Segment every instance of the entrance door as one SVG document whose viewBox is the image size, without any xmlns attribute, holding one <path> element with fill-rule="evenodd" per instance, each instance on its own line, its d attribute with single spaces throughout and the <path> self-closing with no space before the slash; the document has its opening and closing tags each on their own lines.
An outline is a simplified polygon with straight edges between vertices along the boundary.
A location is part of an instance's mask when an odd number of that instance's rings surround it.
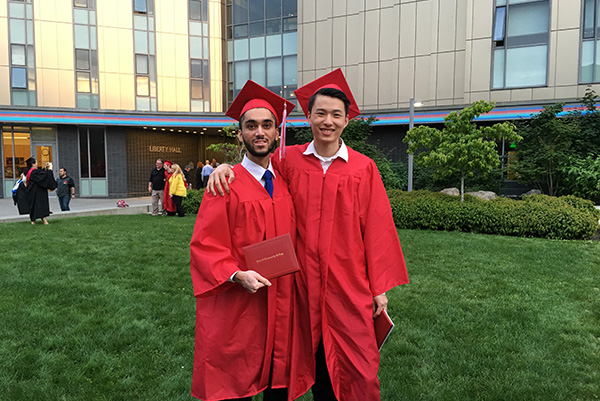
<svg viewBox="0 0 600 401">
<path fill-rule="evenodd" d="M 58 165 L 54 162 L 57 161 L 56 152 L 56 145 L 49 143 L 32 143 L 32 150 L 35 155 L 39 168 L 46 168 L 49 164 L 53 172 L 55 179 L 58 175 Z M 49 191 L 49 196 L 55 196 L 55 191 Z"/>
</svg>

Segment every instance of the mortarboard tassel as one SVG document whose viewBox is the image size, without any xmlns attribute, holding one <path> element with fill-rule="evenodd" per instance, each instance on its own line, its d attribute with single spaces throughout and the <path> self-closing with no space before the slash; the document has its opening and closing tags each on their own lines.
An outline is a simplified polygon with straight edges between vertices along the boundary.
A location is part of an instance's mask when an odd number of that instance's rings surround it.
<svg viewBox="0 0 600 401">
<path fill-rule="evenodd" d="M 287 108 L 287 104 L 288 103 L 284 102 L 283 116 L 282 121 L 281 138 L 280 147 L 279 158 L 280 162 L 284 157 L 285 159 L 286 145 L 286 128 Z"/>
</svg>

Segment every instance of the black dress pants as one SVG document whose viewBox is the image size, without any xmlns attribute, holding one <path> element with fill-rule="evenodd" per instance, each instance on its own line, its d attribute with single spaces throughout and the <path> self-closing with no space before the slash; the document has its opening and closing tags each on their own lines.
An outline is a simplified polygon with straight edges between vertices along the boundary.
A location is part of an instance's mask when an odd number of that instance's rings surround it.
<svg viewBox="0 0 600 401">
<path fill-rule="evenodd" d="M 314 401 L 338 401 L 333 390 L 331 381 L 327 367 L 322 337 L 321 339 L 315 356 L 316 362 L 316 369 L 315 382 L 311 389 Z"/>
<path fill-rule="evenodd" d="M 184 217 L 185 215 L 185 213 L 184 209 L 182 205 L 182 201 L 183 197 L 175 195 L 174 194 L 172 198 L 176 207 L 177 213 L 179 217 Z"/>
</svg>

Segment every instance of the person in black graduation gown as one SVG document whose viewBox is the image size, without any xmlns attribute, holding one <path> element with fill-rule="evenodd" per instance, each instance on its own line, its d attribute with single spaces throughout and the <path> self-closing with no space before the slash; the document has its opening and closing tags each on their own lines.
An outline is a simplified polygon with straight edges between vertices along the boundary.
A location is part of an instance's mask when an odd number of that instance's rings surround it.
<svg viewBox="0 0 600 401">
<path fill-rule="evenodd" d="M 49 206 L 48 191 L 56 189 L 56 183 L 50 165 L 47 165 L 45 169 L 38 169 L 36 158 L 29 158 L 26 162 L 29 170 L 25 174 L 25 183 L 27 194 L 27 198 L 31 223 L 35 225 L 35 220 L 41 219 L 44 224 L 48 224 L 46 217 L 50 214 Z"/>
</svg>

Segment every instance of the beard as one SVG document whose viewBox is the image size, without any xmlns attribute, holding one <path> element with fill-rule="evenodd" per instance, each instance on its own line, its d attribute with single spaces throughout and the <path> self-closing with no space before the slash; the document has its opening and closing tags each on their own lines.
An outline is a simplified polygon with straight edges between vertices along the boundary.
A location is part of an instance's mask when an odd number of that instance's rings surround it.
<svg viewBox="0 0 600 401">
<path fill-rule="evenodd" d="M 243 137 L 243 142 L 245 146 L 248 153 L 255 157 L 264 157 L 268 155 L 275 149 L 276 145 L 276 141 L 271 142 L 267 150 L 261 151 L 256 150 L 251 142 L 246 141 L 245 137 L 244 139 Z"/>
</svg>

